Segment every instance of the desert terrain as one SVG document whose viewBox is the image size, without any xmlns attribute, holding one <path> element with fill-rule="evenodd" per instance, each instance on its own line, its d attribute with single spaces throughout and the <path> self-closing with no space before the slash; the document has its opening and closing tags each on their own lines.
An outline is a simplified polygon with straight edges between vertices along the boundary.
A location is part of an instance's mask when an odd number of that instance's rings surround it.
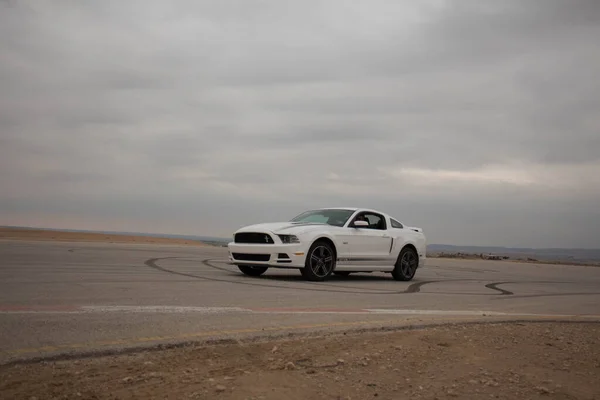
<svg viewBox="0 0 600 400">
<path fill-rule="evenodd" d="M 192 346 L 151 352 L 0 367 L 0 399 L 265 399 L 491 399 L 597 399 L 600 395 L 600 324 L 538 322 L 445 326 L 393 332 L 346 335 L 329 335 L 316 338 Z"/>
<path fill-rule="evenodd" d="M 109 234 L 85 232 L 75 232 L 55 230 L 0 227 L 0 240 L 48 241 L 75 242 L 125 243 L 167 244 L 180 245 L 196 245 L 201 246 L 206 245 L 202 242 L 193 240 L 178 239 L 174 238 L 134 235 Z"/>
</svg>

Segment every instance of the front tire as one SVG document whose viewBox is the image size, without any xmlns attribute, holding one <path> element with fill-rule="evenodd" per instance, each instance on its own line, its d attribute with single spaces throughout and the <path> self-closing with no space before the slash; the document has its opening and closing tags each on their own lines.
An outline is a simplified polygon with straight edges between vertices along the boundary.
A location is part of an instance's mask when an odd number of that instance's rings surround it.
<svg viewBox="0 0 600 400">
<path fill-rule="evenodd" d="M 240 265 L 237 267 L 241 270 L 240 271 L 246 275 L 253 276 L 259 276 L 261 275 L 268 270 L 268 267 L 256 266 Z"/>
<path fill-rule="evenodd" d="M 400 253 L 394 269 L 392 272 L 392 275 L 395 280 L 402 281 L 408 281 L 412 280 L 415 274 L 418 267 L 419 261 L 418 255 L 415 250 L 410 247 L 405 247 Z"/>
<path fill-rule="evenodd" d="M 301 274 L 306 280 L 313 281 L 324 281 L 331 275 L 335 268 L 335 254 L 334 250 L 330 244 L 324 241 L 316 241 L 310 248 L 307 254 L 304 268 L 301 269 Z"/>
</svg>

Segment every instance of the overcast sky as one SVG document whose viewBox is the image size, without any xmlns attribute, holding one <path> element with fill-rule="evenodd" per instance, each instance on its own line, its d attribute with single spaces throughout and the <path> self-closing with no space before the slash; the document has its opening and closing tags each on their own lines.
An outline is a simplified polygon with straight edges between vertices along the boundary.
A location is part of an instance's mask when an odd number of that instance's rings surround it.
<svg viewBox="0 0 600 400">
<path fill-rule="evenodd" d="M 228 236 L 243 224 L 288 219 L 310 207 L 361 206 L 382 209 L 410 225 L 424 228 L 430 243 L 548 247 L 600 247 L 600 1 L 563 0 L 301 1 L 266 0 L 172 1 L 144 0 L 37 1 L 3 0 L 0 9 L 0 225 L 16 225 Z"/>
</svg>

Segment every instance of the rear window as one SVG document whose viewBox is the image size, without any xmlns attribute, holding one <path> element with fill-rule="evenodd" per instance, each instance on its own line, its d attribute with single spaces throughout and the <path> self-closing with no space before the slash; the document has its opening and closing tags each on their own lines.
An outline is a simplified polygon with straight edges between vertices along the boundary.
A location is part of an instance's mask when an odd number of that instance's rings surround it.
<svg viewBox="0 0 600 400">
<path fill-rule="evenodd" d="M 401 223 L 394 219 L 391 219 L 391 226 L 394 228 L 403 228 L 403 225 Z"/>
</svg>

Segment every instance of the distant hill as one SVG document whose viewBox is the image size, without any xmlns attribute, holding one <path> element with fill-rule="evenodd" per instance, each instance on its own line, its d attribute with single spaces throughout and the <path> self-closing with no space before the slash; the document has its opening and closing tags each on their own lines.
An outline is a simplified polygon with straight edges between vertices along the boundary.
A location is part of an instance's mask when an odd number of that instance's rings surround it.
<svg viewBox="0 0 600 400">
<path fill-rule="evenodd" d="M 127 235 L 151 237 L 169 238 L 178 239 L 193 240 L 212 244 L 225 245 L 231 241 L 231 238 L 212 237 L 208 236 L 184 235 L 173 234 L 155 233 L 126 232 L 120 231 L 108 231 L 88 230 L 66 229 L 40 228 L 34 227 L 12 226 L 2 226 L 2 228 L 7 228 L 28 229 L 35 230 L 56 231 L 67 232 L 90 233 L 97 233 L 111 235 Z"/>
<path fill-rule="evenodd" d="M 562 261 L 585 262 L 595 262 L 600 261 L 600 249 L 553 248 L 515 248 L 495 246 L 459 246 L 439 244 L 431 244 L 427 246 L 427 252 L 432 254 L 439 253 L 458 253 L 477 254 L 507 256 L 513 259 L 522 259 L 531 258 L 543 261 Z"/>
</svg>

